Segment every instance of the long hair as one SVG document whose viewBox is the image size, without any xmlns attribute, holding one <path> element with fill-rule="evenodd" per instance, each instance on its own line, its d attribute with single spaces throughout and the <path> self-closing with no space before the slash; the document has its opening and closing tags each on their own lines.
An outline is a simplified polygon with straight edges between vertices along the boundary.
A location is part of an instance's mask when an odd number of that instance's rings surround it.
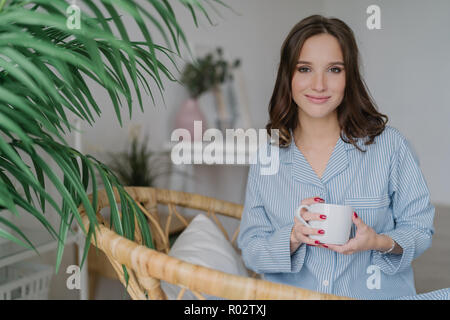
<svg viewBox="0 0 450 320">
<path fill-rule="evenodd" d="M 347 143 L 353 144 L 359 151 L 366 152 L 360 149 L 356 142 L 357 138 L 367 138 L 366 145 L 372 144 L 376 136 L 382 133 L 388 120 L 387 116 L 378 112 L 375 104 L 369 93 L 365 83 L 360 74 L 359 65 L 359 52 L 353 32 L 344 22 L 336 18 L 327 18 L 320 15 L 313 15 L 304 19 L 295 25 L 289 33 L 281 48 L 280 61 L 275 85 L 269 106 L 269 121 L 265 128 L 270 136 L 270 129 L 279 129 L 279 147 L 287 147 L 291 142 L 291 134 L 296 128 L 298 124 L 298 105 L 293 101 L 291 84 L 300 52 L 305 41 L 315 35 L 326 33 L 335 37 L 340 44 L 343 54 L 346 73 L 346 83 L 344 96 L 342 102 L 337 108 L 338 121 L 341 128 L 341 138 Z M 347 138 L 342 137 L 343 132 Z"/>
</svg>

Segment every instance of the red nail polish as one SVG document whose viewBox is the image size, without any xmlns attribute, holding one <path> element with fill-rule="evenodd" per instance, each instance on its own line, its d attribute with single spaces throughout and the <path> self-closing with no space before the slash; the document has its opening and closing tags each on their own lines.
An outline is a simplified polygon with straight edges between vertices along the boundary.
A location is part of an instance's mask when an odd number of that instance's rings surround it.
<svg viewBox="0 0 450 320">
<path fill-rule="evenodd" d="M 318 197 L 314 198 L 314 201 L 317 202 L 326 202 L 321 198 Z"/>
<path fill-rule="evenodd" d="M 354 212 L 355 219 L 356 218 L 358 218 L 358 216 L 356 212 Z"/>
<path fill-rule="evenodd" d="M 315 244 L 320 244 L 320 241 L 317 240 L 316 239 Z"/>
<path fill-rule="evenodd" d="M 323 230 L 319 230 L 318 232 L 319 234 L 323 234 L 326 232 Z"/>
<path fill-rule="evenodd" d="M 324 244 L 322 244 L 323 247 L 328 248 L 328 246 Z"/>
<path fill-rule="evenodd" d="M 324 220 L 328 217 L 325 215 L 320 215 L 320 218 Z"/>
</svg>

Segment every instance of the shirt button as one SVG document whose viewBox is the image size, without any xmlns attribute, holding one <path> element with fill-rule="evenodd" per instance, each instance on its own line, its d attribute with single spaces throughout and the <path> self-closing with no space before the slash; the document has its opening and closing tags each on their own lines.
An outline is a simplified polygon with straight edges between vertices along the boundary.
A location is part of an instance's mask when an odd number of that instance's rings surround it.
<svg viewBox="0 0 450 320">
<path fill-rule="evenodd" d="M 323 286 L 328 286 L 329 285 L 329 281 L 327 280 L 325 280 L 322 282 Z"/>
</svg>

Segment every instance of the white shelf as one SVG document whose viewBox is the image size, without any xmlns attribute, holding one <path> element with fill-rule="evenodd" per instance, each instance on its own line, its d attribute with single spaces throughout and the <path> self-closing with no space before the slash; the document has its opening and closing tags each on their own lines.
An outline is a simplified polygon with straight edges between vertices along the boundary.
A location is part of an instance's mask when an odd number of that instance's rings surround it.
<svg viewBox="0 0 450 320">
<path fill-rule="evenodd" d="M 247 144 L 242 144 L 224 143 L 220 146 L 216 146 L 214 149 L 215 154 L 220 153 L 222 156 L 222 163 L 214 163 L 213 158 L 209 158 L 209 154 L 205 154 L 205 148 L 209 147 L 212 142 L 195 141 L 189 142 L 166 142 L 163 148 L 165 152 L 171 152 L 173 147 L 177 144 L 183 150 L 188 151 L 191 155 L 191 162 L 187 165 L 219 165 L 248 166 L 250 163 L 250 159 L 256 155 L 258 147 L 257 143 Z M 233 163 L 226 163 L 226 158 L 233 159 Z M 244 163 L 237 163 L 237 159 L 244 159 Z M 200 161 L 196 161 L 196 159 L 201 159 Z"/>
</svg>

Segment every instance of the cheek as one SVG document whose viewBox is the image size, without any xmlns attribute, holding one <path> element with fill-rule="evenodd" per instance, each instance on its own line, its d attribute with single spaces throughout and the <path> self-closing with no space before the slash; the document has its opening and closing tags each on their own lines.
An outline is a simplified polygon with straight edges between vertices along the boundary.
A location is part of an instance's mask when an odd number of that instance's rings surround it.
<svg viewBox="0 0 450 320">
<path fill-rule="evenodd" d="M 343 95 L 345 91 L 346 84 L 346 80 L 345 75 L 343 75 L 333 81 L 330 82 L 330 90 L 331 88 L 334 92 L 339 93 Z"/>
<path fill-rule="evenodd" d="M 307 79 L 304 77 L 298 76 L 294 76 L 291 84 L 293 93 L 295 94 L 297 92 L 307 89 L 309 84 Z"/>
</svg>

